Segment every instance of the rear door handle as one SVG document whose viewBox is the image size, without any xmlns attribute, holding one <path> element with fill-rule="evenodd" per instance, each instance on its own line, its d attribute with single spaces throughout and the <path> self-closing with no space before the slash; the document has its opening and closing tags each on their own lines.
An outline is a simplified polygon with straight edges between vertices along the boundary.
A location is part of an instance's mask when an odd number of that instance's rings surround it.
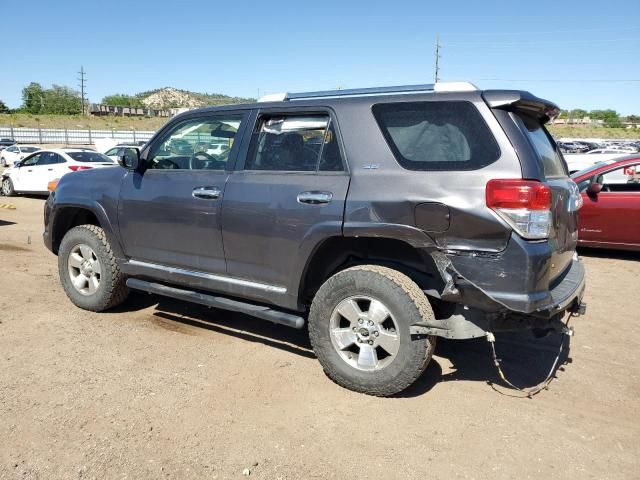
<svg viewBox="0 0 640 480">
<path fill-rule="evenodd" d="M 197 187 L 193 189 L 192 194 L 193 198 L 210 199 L 220 199 L 222 192 L 218 187 L 210 187 Z"/>
<path fill-rule="evenodd" d="M 315 191 L 308 191 L 299 193 L 296 200 L 300 203 L 316 205 L 321 204 L 328 204 L 332 199 L 333 194 L 331 192 Z"/>
<path fill-rule="evenodd" d="M 48 171 L 53 171 L 53 168 L 49 168 Z"/>
</svg>

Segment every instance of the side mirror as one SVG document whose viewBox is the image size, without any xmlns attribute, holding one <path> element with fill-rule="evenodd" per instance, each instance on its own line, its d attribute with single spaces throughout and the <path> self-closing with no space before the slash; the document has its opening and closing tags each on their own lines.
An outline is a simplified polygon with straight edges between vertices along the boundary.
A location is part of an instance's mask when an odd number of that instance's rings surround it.
<svg viewBox="0 0 640 480">
<path fill-rule="evenodd" d="M 595 182 L 588 184 L 587 191 L 587 193 L 591 195 L 596 195 L 601 192 L 602 188 L 602 184 Z"/>
<path fill-rule="evenodd" d="M 129 147 L 127 148 L 123 148 L 118 151 L 117 157 L 117 161 L 119 165 L 129 170 L 134 171 L 138 169 L 140 162 L 140 151 L 136 148 Z"/>
</svg>

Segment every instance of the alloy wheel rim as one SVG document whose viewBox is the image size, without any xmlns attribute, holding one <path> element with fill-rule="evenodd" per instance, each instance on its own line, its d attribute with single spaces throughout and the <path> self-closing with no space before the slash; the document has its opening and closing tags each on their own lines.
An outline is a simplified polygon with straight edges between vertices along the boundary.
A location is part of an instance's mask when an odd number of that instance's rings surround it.
<svg viewBox="0 0 640 480">
<path fill-rule="evenodd" d="M 72 248 L 68 258 L 68 271 L 73 287 L 80 293 L 87 296 L 95 294 L 100 285 L 101 279 L 101 264 L 94 251 L 91 247 L 85 244 L 78 244 Z"/>
<path fill-rule="evenodd" d="M 342 359 L 352 367 L 362 371 L 377 371 L 387 367 L 396 357 L 400 348 L 400 337 L 397 323 L 387 306 L 379 300 L 365 295 L 358 295 L 345 298 L 335 307 L 330 318 L 330 337 L 333 346 Z"/>
</svg>

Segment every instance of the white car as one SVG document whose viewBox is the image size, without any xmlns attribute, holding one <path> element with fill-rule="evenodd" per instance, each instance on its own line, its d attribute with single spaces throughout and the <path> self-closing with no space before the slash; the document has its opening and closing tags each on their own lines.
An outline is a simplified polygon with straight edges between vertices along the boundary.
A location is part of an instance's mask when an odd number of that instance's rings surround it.
<svg viewBox="0 0 640 480">
<path fill-rule="evenodd" d="M 590 167 L 598 163 L 607 162 L 611 160 L 616 159 L 622 156 L 628 155 L 628 153 L 618 151 L 618 152 L 611 154 L 606 154 L 602 153 L 598 154 L 594 154 L 590 152 L 585 154 L 563 154 L 568 166 L 569 173 L 572 174 Z"/>
<path fill-rule="evenodd" d="M 112 167 L 116 165 L 109 157 L 92 150 L 67 148 L 65 149 L 54 149 L 42 150 L 32 154 L 15 165 L 9 167 L 2 174 L 2 193 L 7 196 L 12 196 L 18 193 L 49 194 L 48 187 L 49 183 L 70 172 L 95 168 Z"/>
<path fill-rule="evenodd" d="M 123 148 L 136 148 L 140 149 L 141 147 L 140 145 L 136 144 L 119 144 L 104 152 L 104 155 L 108 156 L 109 158 L 115 162 L 117 162 L 118 158 L 118 152 Z"/>
<path fill-rule="evenodd" d="M 39 147 L 33 146 L 12 145 L 4 149 L 0 152 L 0 164 L 4 167 L 11 166 L 16 162 L 21 160 L 32 153 L 33 153 L 41 149 Z"/>
</svg>

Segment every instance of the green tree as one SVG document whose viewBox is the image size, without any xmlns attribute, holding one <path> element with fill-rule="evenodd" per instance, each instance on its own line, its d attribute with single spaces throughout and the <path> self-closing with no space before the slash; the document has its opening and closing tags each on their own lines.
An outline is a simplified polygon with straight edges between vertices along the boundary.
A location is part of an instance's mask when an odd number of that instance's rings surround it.
<svg viewBox="0 0 640 480">
<path fill-rule="evenodd" d="M 82 103 L 79 93 L 65 86 L 53 85 L 52 88 L 44 91 L 44 106 L 40 113 L 51 114 L 80 114 L 82 110 Z"/>
<path fill-rule="evenodd" d="M 1 99 L 0 102 L 0 113 L 10 113 L 10 111 L 8 107 L 6 105 Z"/>
<path fill-rule="evenodd" d="M 626 116 L 626 121 L 632 123 L 636 123 L 634 124 L 640 123 L 640 116 L 631 114 L 633 115 Z"/>
<path fill-rule="evenodd" d="M 593 119 L 599 120 L 603 120 L 604 126 L 612 128 L 622 128 L 623 124 L 618 113 L 615 110 L 609 109 L 605 110 L 591 110 L 588 115 Z"/>
<path fill-rule="evenodd" d="M 588 112 L 586 110 L 580 109 L 574 109 L 569 112 L 569 116 L 572 118 L 577 119 L 581 119 L 587 116 L 588 116 Z"/>
<path fill-rule="evenodd" d="M 23 104 L 22 107 L 26 112 L 34 114 L 41 113 L 44 106 L 44 89 L 39 83 L 31 82 L 27 87 L 23 88 L 22 93 Z"/>
<path fill-rule="evenodd" d="M 115 106 L 123 106 L 140 108 L 144 106 L 140 98 L 124 94 L 115 94 L 106 96 L 102 100 L 102 104 L 106 105 Z"/>
</svg>

